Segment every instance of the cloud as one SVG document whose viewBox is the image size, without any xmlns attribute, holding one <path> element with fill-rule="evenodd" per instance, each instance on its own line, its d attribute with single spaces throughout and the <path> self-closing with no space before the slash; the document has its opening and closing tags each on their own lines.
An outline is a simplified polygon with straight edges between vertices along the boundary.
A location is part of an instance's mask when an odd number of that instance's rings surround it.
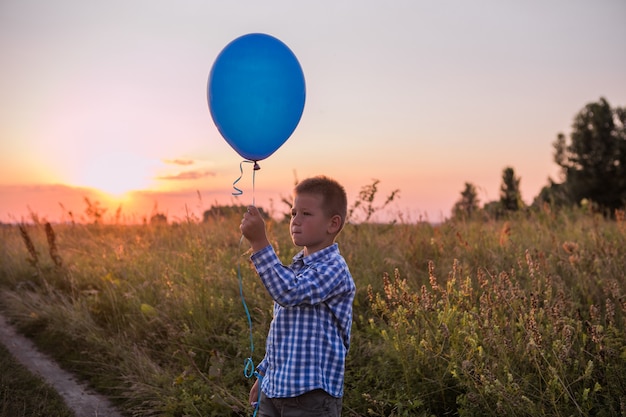
<svg viewBox="0 0 626 417">
<path fill-rule="evenodd" d="M 175 159 L 171 160 L 163 160 L 164 163 L 169 164 L 184 166 L 186 166 L 193 165 L 195 162 L 193 160 L 187 159 Z"/>
<path fill-rule="evenodd" d="M 217 175 L 213 172 L 209 171 L 185 171 L 180 173 L 172 175 L 166 175 L 157 177 L 157 179 L 162 180 L 191 180 L 203 178 Z"/>
</svg>

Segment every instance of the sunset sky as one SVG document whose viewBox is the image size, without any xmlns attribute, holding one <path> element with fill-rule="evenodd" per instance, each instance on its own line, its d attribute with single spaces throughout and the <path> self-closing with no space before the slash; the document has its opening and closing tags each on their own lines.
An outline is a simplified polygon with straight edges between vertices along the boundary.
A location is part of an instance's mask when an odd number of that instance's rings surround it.
<svg viewBox="0 0 626 417">
<path fill-rule="evenodd" d="M 68 221 L 68 212 L 83 216 L 86 197 L 101 204 L 111 216 L 120 205 L 125 221 L 137 221 L 158 211 L 174 220 L 193 214 L 198 216 L 213 204 L 252 204 L 284 211 L 281 198 L 289 196 L 295 180 L 322 173 L 343 182 L 353 203 L 362 187 L 380 179 L 380 201 L 392 190 L 400 189 L 400 197 L 389 209 L 409 221 L 424 219 L 436 222 L 448 217 L 466 182 L 476 184 L 482 204 L 498 199 L 503 168 L 512 167 L 521 179 L 522 198 L 529 204 L 551 177 L 558 180 L 558 170 L 552 159 L 552 145 L 559 131 L 569 135 L 574 116 L 587 104 L 604 96 L 613 107 L 626 106 L 626 2 L 622 0 L 438 1 L 404 0 L 389 1 L 351 0 L 318 1 L 112 0 L 101 2 L 78 0 L 1 0 L 0 13 L 0 222 L 30 220 L 29 212 L 51 221 Z M 252 190 L 251 165 L 244 164 L 243 196 L 231 196 L 242 158 L 223 140 L 210 117 L 205 93 L 210 69 L 219 52 L 233 39 L 250 32 L 268 33 L 285 42 L 298 57 L 306 78 L 307 98 L 301 122 L 290 139 L 261 164 Z"/>
</svg>

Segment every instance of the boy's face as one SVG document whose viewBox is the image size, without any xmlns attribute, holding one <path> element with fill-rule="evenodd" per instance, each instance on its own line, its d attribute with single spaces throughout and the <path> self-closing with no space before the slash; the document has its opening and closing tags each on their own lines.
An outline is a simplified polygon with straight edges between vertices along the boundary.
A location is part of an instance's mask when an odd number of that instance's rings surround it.
<svg viewBox="0 0 626 417">
<path fill-rule="evenodd" d="M 304 247 L 305 255 L 309 255 L 330 245 L 334 242 L 334 238 L 338 228 L 337 224 L 341 220 L 340 216 L 327 217 L 323 208 L 323 196 L 315 194 L 297 194 L 294 199 L 290 224 L 290 230 L 293 241 L 295 245 Z"/>
</svg>

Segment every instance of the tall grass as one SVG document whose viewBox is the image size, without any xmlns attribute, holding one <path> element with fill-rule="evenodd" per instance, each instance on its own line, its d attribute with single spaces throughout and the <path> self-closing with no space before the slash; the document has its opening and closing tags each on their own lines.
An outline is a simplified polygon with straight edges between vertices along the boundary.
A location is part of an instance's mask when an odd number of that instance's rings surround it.
<svg viewBox="0 0 626 417">
<path fill-rule="evenodd" d="M 516 415 L 523 416 L 626 415 L 626 224 L 622 216 L 613 222 L 586 212 L 546 210 L 496 222 L 449 222 L 436 226 L 428 224 L 351 224 L 340 234 L 339 243 L 357 284 L 352 344 L 347 369 L 344 416 Z M 150 226 L 33 224 L 0 228 L 0 267 L 1 309 L 46 350 L 116 400 L 129 416 L 198 416 L 251 415 L 246 396 L 252 382 L 243 376 L 244 360 L 251 355 L 247 320 L 239 296 L 237 268 L 241 270 L 244 297 L 253 319 L 254 361 L 262 359 L 264 341 L 271 317 L 271 302 L 248 261 L 247 245 L 240 246 L 239 215 L 202 222 L 191 221 L 182 224 Z M 286 264 L 295 253 L 285 224 L 270 222 L 271 241 Z"/>
</svg>

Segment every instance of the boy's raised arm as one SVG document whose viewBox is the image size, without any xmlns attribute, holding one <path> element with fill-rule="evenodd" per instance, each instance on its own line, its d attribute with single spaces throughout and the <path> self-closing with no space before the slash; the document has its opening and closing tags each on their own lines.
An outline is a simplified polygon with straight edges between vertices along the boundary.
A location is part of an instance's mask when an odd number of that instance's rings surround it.
<svg viewBox="0 0 626 417">
<path fill-rule="evenodd" d="M 254 206 L 249 206 L 247 211 L 244 215 L 240 227 L 240 229 L 244 237 L 250 242 L 253 252 L 256 252 L 264 248 L 270 244 L 266 234 L 265 223 L 258 209 Z"/>
</svg>

